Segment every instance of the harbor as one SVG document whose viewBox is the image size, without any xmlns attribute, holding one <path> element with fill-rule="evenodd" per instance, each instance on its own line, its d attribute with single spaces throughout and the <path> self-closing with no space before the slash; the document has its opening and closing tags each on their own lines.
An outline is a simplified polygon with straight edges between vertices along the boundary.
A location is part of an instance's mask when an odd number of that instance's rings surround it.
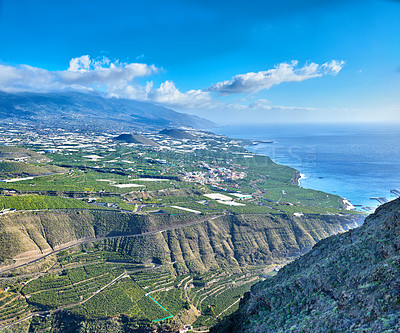
<svg viewBox="0 0 400 333">
<path fill-rule="evenodd" d="M 390 201 L 390 199 L 388 199 L 385 197 L 370 197 L 371 200 L 377 200 L 380 204 L 384 204 Z M 390 194 L 391 193 L 397 197 L 400 197 L 400 190 L 396 189 L 394 189 L 390 190 Z"/>
<path fill-rule="evenodd" d="M 394 190 L 389 191 L 397 197 L 400 197 L 400 190 L 396 189 L 392 189 Z"/>
</svg>

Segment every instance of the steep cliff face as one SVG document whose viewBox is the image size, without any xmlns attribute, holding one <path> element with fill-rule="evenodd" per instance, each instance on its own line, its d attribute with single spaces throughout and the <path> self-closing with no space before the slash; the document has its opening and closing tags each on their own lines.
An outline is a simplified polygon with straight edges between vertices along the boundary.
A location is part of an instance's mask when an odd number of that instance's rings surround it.
<svg viewBox="0 0 400 333">
<path fill-rule="evenodd" d="M 299 218 L 285 215 L 250 214 L 235 216 L 225 216 L 199 224 L 144 237 L 110 239 L 105 241 L 109 248 L 131 255 L 139 261 L 156 260 L 162 263 L 174 263 L 178 273 L 199 273 L 214 268 L 221 268 L 228 267 L 236 269 L 250 265 L 258 264 L 262 265 L 275 264 L 285 260 L 291 260 L 303 253 L 307 252 L 317 241 L 330 235 L 345 231 L 356 226 L 361 222 L 363 218 L 330 216 L 307 216 Z"/>
<path fill-rule="evenodd" d="M 8 214 L 0 217 L 0 264 L 15 257 L 28 256 L 32 254 L 38 254 L 48 252 L 64 244 L 76 241 L 83 238 L 104 235 L 114 236 L 112 235 L 135 234 L 160 229 L 164 227 L 181 223 L 182 218 L 173 216 L 155 216 L 125 213 L 116 211 L 86 210 L 51 210 L 47 211 L 43 211 Z"/>
<path fill-rule="evenodd" d="M 311 251 L 283 268 L 276 276 L 258 284 L 242 299 L 239 310 L 222 323 L 213 328 L 214 332 L 361 332 L 400 332 L 400 198 L 382 206 L 372 215 L 368 217 L 361 227 L 320 241 Z"/>
<path fill-rule="evenodd" d="M 105 246 L 112 250 L 131 255 L 138 261 L 156 260 L 161 263 L 174 263 L 178 273 L 191 272 L 202 272 L 211 268 L 228 267 L 235 269 L 256 264 L 267 265 L 293 259 L 309 250 L 319 240 L 355 227 L 362 222 L 362 217 L 353 216 L 315 215 L 296 217 L 289 215 L 250 214 L 244 215 L 225 215 L 214 219 L 201 217 L 175 216 L 157 216 L 106 211 L 77 210 L 73 211 L 50 211 L 10 214 L 0 218 L 0 260 L 4 262 L 10 259 L 48 252 L 61 245 L 87 237 L 104 236 L 122 236 L 102 240 Z M 123 236 L 166 229 L 171 229 L 163 232 L 135 237 L 125 237 Z M 201 222 L 192 225 L 184 226 L 192 219 L 197 219 Z"/>
</svg>

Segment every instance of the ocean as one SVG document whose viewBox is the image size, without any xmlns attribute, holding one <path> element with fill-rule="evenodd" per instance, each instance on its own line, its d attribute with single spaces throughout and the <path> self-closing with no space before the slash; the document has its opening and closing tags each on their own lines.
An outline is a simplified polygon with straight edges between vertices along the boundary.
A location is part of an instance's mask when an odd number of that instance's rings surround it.
<svg viewBox="0 0 400 333">
<path fill-rule="evenodd" d="M 375 209 L 380 203 L 370 197 L 386 197 L 389 201 L 396 197 L 389 191 L 396 188 L 400 190 L 400 129 L 398 125 L 384 124 L 322 124 L 272 124 L 270 125 L 240 126 L 219 127 L 213 131 L 235 138 L 262 140 L 273 140 L 275 143 L 261 143 L 247 147 L 252 152 L 269 156 L 275 162 L 293 167 L 300 171 L 303 178 L 299 181 L 302 187 L 320 190 L 338 195 L 351 201 L 352 205 L 357 205 L 357 209 Z"/>
</svg>

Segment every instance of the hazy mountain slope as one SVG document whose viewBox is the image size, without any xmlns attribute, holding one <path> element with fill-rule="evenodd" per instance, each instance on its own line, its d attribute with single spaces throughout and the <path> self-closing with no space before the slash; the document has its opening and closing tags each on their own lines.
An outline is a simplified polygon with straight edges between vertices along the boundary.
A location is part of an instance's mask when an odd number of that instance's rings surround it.
<svg viewBox="0 0 400 333">
<path fill-rule="evenodd" d="M 70 126 L 88 129 L 113 129 L 117 130 L 144 129 L 148 128 L 157 129 L 174 126 L 188 126 L 198 128 L 206 128 L 213 124 L 209 121 L 198 117 L 177 112 L 167 108 L 149 103 L 123 99 L 106 98 L 94 93 L 63 92 L 51 93 L 10 93 L 0 92 L 0 119 L 14 121 L 35 122 L 47 127 L 54 126 L 66 127 Z"/>
<path fill-rule="evenodd" d="M 400 332 L 400 198 L 382 206 L 372 215 L 368 217 L 362 226 L 351 231 L 322 240 L 307 254 L 282 269 L 275 277 L 255 285 L 242 301 L 239 310 L 212 331 L 217 332 L 391 332 Z"/>
<path fill-rule="evenodd" d="M 160 134 L 172 137 L 179 139 L 187 139 L 191 140 L 195 139 L 195 136 L 186 131 L 178 129 L 164 129 L 158 133 Z"/>
</svg>

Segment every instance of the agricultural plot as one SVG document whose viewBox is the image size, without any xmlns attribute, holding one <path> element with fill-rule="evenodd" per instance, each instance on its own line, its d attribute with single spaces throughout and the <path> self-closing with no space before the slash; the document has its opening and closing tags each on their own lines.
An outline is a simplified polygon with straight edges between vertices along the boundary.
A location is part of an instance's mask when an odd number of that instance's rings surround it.
<svg viewBox="0 0 400 333">
<path fill-rule="evenodd" d="M 145 293 L 128 277 L 121 280 L 95 296 L 88 301 L 84 303 L 84 308 L 90 317 L 97 318 L 113 316 L 118 314 L 135 315 L 139 315 L 141 310 L 137 304 L 141 298 L 145 297 Z"/>
<path fill-rule="evenodd" d="M 148 293 L 153 291 L 164 287 L 167 285 L 172 285 L 175 281 L 175 276 L 168 270 L 162 270 L 157 272 L 149 271 L 145 271 L 137 273 L 131 276 L 139 286 Z"/>
<path fill-rule="evenodd" d="M 260 270 L 256 268 L 241 276 L 222 269 L 207 272 L 195 276 L 188 274 L 177 276 L 171 266 L 158 266 L 151 268 L 141 264 L 129 263 L 129 257 L 124 255 L 105 250 L 97 245 L 89 251 L 81 252 L 62 251 L 57 256 L 58 264 L 52 268 L 57 268 L 59 272 L 49 273 L 32 280 L 23 287 L 21 291 L 26 300 L 22 299 L 8 308 L 6 312 L 2 312 L 0 303 L 0 320 L 15 320 L 16 316 L 25 316 L 29 311 L 48 310 L 63 308 L 70 313 L 93 319 L 107 318 L 123 314 L 129 317 L 152 321 L 156 323 L 181 317 L 192 304 L 198 308 L 202 314 L 195 323 L 196 326 L 210 325 L 217 320 L 217 316 L 222 318 L 236 309 L 236 301 L 255 283 Z M 111 258 L 115 258 L 114 262 L 106 262 Z"/>
<path fill-rule="evenodd" d="M 22 293 L 27 299 L 28 303 L 33 305 L 41 309 L 55 309 L 63 306 L 77 303 L 86 299 L 93 295 L 93 293 L 100 289 L 112 281 L 117 276 L 122 273 L 120 268 L 114 267 L 111 268 L 106 265 L 89 265 L 81 267 L 63 271 L 61 275 L 46 275 L 38 278 L 30 282 L 22 289 Z"/>
<path fill-rule="evenodd" d="M 207 273 L 194 278 L 192 283 L 189 287 L 188 294 L 190 300 L 200 311 L 201 315 L 194 324 L 194 327 L 209 326 L 217 322 L 217 318 L 222 318 L 236 310 L 238 306 L 238 300 L 242 297 L 244 293 L 250 290 L 251 286 L 255 284 L 258 280 L 258 275 L 262 271 L 258 268 L 244 275 L 231 275 L 221 270 Z"/>
<path fill-rule="evenodd" d="M 234 205 L 227 205 L 200 195 L 155 197 L 148 199 L 143 194 L 143 212 L 153 212 L 158 208 L 172 215 L 182 213 L 182 210 L 170 206 L 177 206 L 206 214 L 222 211 L 237 214 L 246 214 L 317 213 L 340 213 L 342 204 L 338 196 L 301 188 L 292 183 L 295 169 L 273 163 L 268 157 L 251 154 L 254 158 L 244 158 L 243 153 L 247 151 L 240 147 L 231 147 L 229 151 L 216 149 L 208 150 L 201 150 L 191 153 L 168 151 L 154 151 L 153 148 L 137 146 L 133 148 L 122 145 L 113 145 L 113 151 L 106 152 L 102 147 L 97 150 L 72 152 L 68 154 L 50 154 L 55 165 L 69 165 L 69 173 L 34 178 L 14 183 L 4 183 L 4 188 L 31 193 L 51 192 L 56 193 L 85 193 L 96 194 L 102 198 L 97 199 L 97 203 L 114 203 L 123 210 L 136 211 L 136 206 L 128 204 L 123 195 L 132 192 L 148 192 L 169 189 L 179 189 L 192 188 L 204 192 L 210 192 L 210 186 L 175 180 L 156 180 L 164 176 L 180 178 L 188 171 L 205 171 L 200 163 L 207 163 L 223 168 L 232 168 L 246 172 L 246 177 L 233 181 L 227 179 L 223 185 L 225 195 L 231 191 L 256 195 L 253 201 L 243 201 L 235 199 Z M 73 208 L 89 208 L 82 203 L 50 202 L 47 207 Z M 167 162 L 162 165 L 156 162 L 161 159 Z M 150 207 L 153 201 L 161 207 Z M 103 196 L 104 192 L 115 196 Z M 143 177 L 153 177 L 153 182 L 150 178 L 142 179 Z M 36 206 L 46 207 L 45 203 Z M 47 169 L 52 166 L 46 163 Z M 240 154 L 235 154 L 237 150 Z M 103 206 L 93 206 L 98 208 Z"/>
<path fill-rule="evenodd" d="M 170 313 L 174 313 L 177 314 L 184 310 L 186 302 L 184 301 L 184 297 L 182 289 L 176 288 L 175 287 L 167 291 L 162 291 L 151 294 L 153 298 L 165 307 Z"/>
<path fill-rule="evenodd" d="M 54 209 L 103 209 L 103 207 L 94 206 L 80 200 L 61 197 L 52 196 L 34 195 L 23 195 L 19 196 L 8 196 L 0 197 L 0 207 L 5 208 L 13 208 L 17 210 L 31 210 Z"/>
<path fill-rule="evenodd" d="M 137 205 L 135 204 L 129 204 L 124 200 L 119 197 L 103 197 L 96 200 L 97 203 L 113 203 L 119 206 L 122 210 L 136 211 L 137 207 Z"/>
<path fill-rule="evenodd" d="M 268 188 L 267 193 L 263 194 L 264 198 L 259 198 L 251 200 L 241 201 L 237 199 L 232 201 L 232 205 L 222 203 L 216 200 L 213 200 L 205 196 L 199 196 L 177 197 L 169 196 L 158 199 L 160 206 L 159 208 L 171 214 L 178 214 L 179 210 L 175 206 L 197 211 L 203 214 L 214 214 L 222 211 L 234 214 L 291 214 L 295 213 L 312 214 L 322 214 L 331 213 L 333 214 L 343 212 L 343 210 L 338 209 L 341 204 L 337 197 L 332 195 L 328 195 L 322 192 L 311 190 L 298 191 L 295 186 L 285 188 L 285 190 L 274 188 Z M 145 207 L 143 211 L 151 211 L 155 208 Z M 358 212 L 346 211 L 346 213 L 353 214 Z M 276 193 L 272 198 L 269 193 Z M 318 204 L 323 199 L 323 204 Z M 296 202 L 290 204 L 287 202 Z"/>
<path fill-rule="evenodd" d="M 180 299 L 181 291 L 177 289 L 177 293 L 169 293 L 166 297 L 155 290 L 162 290 L 169 287 L 174 287 L 175 277 L 168 269 L 150 270 L 145 265 L 130 263 L 125 256 L 102 250 L 96 250 L 92 252 L 83 252 L 70 253 L 63 251 L 57 255 L 58 264 L 53 267 L 66 267 L 53 273 L 40 276 L 27 283 L 21 290 L 23 297 L 15 298 L 4 293 L 4 297 L 0 299 L 0 320 L 7 320 L 8 316 L 15 319 L 16 313 L 26 314 L 27 308 L 31 307 L 33 311 L 53 310 L 65 307 L 72 313 L 84 315 L 89 318 L 101 318 L 123 314 L 153 321 L 158 321 L 174 317 L 171 310 L 181 311 L 184 300 Z M 112 258 L 116 261 L 112 263 L 104 262 L 104 258 Z M 7 304 L 7 311 L 2 311 L 2 303 Z M 175 304 L 168 298 L 175 294 Z M 161 304 L 168 299 L 168 308 Z M 152 291 L 156 291 L 156 297 L 151 296 Z M 123 275 L 125 271 L 131 274 L 132 278 L 128 275 Z"/>
<path fill-rule="evenodd" d="M 94 318 L 101 318 L 113 316 L 120 314 L 124 314 L 130 316 L 147 319 L 153 321 L 158 321 L 167 317 L 172 317 L 172 314 L 154 299 L 129 276 L 127 276 L 91 298 L 83 304 L 83 307 L 78 306 L 70 311 L 75 312 L 80 312 L 85 311 L 87 316 Z"/>
<path fill-rule="evenodd" d="M 24 298 L 18 293 L 0 291 L 0 323 L 4 324 L 7 323 L 14 318 L 21 316 L 28 311 L 28 305 Z"/>
<path fill-rule="evenodd" d="M 223 313 L 223 311 L 225 316 L 236 310 L 238 306 L 229 308 L 228 312 L 224 312 L 227 309 L 244 295 L 244 293 L 249 291 L 254 282 L 246 283 L 243 284 L 239 283 L 236 285 L 232 284 L 212 295 L 202 302 L 202 312 L 207 313 L 207 309 L 209 309 L 212 305 L 214 313 L 218 316 Z"/>
<path fill-rule="evenodd" d="M 120 187 L 114 186 L 120 184 L 132 184 L 141 185 L 140 189 L 145 188 L 148 190 L 158 190 L 168 188 L 171 186 L 168 182 L 162 181 L 158 182 L 132 181 L 127 176 L 119 175 L 115 173 L 109 173 L 90 171 L 84 171 L 76 170 L 66 174 L 38 177 L 32 179 L 11 183 L 6 183 L 2 184 L 3 188 L 27 192 L 105 192 L 119 194 L 127 193 L 132 191 L 132 188 L 128 187 Z M 107 182 L 97 181 L 100 179 L 107 179 Z"/>
</svg>

